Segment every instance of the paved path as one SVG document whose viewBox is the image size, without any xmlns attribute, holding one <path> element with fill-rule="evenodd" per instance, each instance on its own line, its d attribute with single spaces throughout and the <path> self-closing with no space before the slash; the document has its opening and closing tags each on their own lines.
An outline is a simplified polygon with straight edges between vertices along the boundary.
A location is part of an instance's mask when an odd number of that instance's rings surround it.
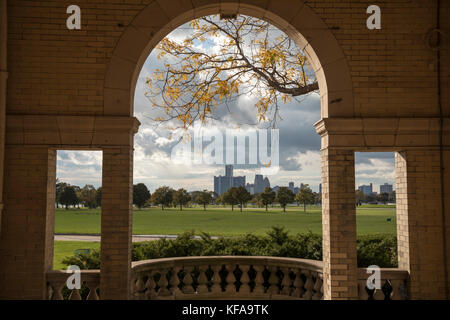
<svg viewBox="0 0 450 320">
<path fill-rule="evenodd" d="M 54 241 L 75 241 L 96 242 L 100 242 L 100 235 L 89 235 L 69 234 L 54 234 Z M 139 242 L 148 241 L 159 240 L 163 238 L 172 239 L 176 239 L 178 235 L 132 235 L 132 242 Z M 200 236 L 195 236 L 196 239 L 200 239 Z M 218 237 L 213 237 L 211 238 L 215 239 Z"/>
</svg>

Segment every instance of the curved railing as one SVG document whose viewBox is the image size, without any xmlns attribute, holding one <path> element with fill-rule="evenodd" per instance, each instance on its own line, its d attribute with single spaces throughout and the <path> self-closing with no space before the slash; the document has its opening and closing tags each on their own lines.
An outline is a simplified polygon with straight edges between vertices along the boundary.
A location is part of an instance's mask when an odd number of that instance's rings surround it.
<svg viewBox="0 0 450 320">
<path fill-rule="evenodd" d="M 163 299 L 301 299 L 308 300 L 315 299 L 319 300 L 323 298 L 322 283 L 322 261 L 288 258 L 249 256 L 206 256 L 204 257 L 190 257 L 157 259 L 135 262 L 132 268 L 132 298 L 140 300 Z"/>
<path fill-rule="evenodd" d="M 156 259 L 133 262 L 131 276 L 131 286 L 132 298 L 145 300 L 152 299 L 302 299 L 306 300 L 323 298 L 322 277 L 322 261 L 290 258 L 243 256 L 206 256 L 202 257 L 185 257 Z M 361 268 L 358 271 L 358 299 L 363 300 L 388 300 L 407 299 L 408 272 L 400 269 L 380 268 L 381 289 L 368 290 L 366 283 L 369 276 L 367 269 Z M 66 281 L 71 274 L 62 271 L 50 271 L 46 273 L 48 294 L 47 299 L 59 300 L 66 299 L 77 300 L 82 299 L 95 300 L 99 299 L 100 270 L 80 270 L 82 286 L 80 290 L 75 289 L 69 290 L 66 286 Z"/>
<path fill-rule="evenodd" d="M 407 300 L 408 298 L 407 287 L 409 275 L 408 271 L 394 268 L 380 268 L 380 289 L 367 289 L 367 279 L 369 275 L 366 268 L 358 268 L 358 296 L 359 300 Z"/>
<path fill-rule="evenodd" d="M 100 283 L 100 270 L 80 270 L 80 281 L 82 285 L 80 289 L 68 289 L 66 285 L 67 280 L 72 274 L 68 273 L 64 270 L 58 270 L 54 271 L 50 271 L 46 273 L 47 289 L 47 300 L 62 300 L 66 299 L 71 300 L 99 300 L 98 290 Z"/>
</svg>

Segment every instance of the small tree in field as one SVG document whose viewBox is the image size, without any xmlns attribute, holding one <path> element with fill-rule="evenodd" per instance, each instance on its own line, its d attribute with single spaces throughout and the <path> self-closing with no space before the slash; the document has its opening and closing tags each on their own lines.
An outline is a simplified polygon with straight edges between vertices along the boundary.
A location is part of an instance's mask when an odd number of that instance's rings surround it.
<svg viewBox="0 0 450 320">
<path fill-rule="evenodd" d="M 140 210 L 144 205 L 145 203 L 150 199 L 151 195 L 148 189 L 145 184 L 141 183 L 138 184 L 133 186 L 133 204 L 135 204 Z"/>
<path fill-rule="evenodd" d="M 269 187 L 267 187 L 260 195 L 261 200 L 266 209 L 267 212 L 268 210 L 268 205 L 272 204 L 275 200 L 276 196 L 276 193 Z"/>
<path fill-rule="evenodd" d="M 83 205 L 88 207 L 89 209 L 96 208 L 97 206 L 96 194 L 97 192 L 94 186 L 92 185 L 86 185 L 80 190 L 80 194 L 79 198 Z"/>
<path fill-rule="evenodd" d="M 280 187 L 278 190 L 276 199 L 283 209 L 283 212 L 285 212 L 286 206 L 288 203 L 292 203 L 293 202 L 295 198 L 295 194 L 287 187 Z"/>
<path fill-rule="evenodd" d="M 204 209 L 204 211 L 206 210 L 206 206 L 211 203 L 212 199 L 212 194 L 206 190 L 200 192 L 198 197 L 197 202 L 202 205 L 203 205 Z"/>
<path fill-rule="evenodd" d="M 309 204 L 314 204 L 315 200 L 315 196 L 313 192 L 309 187 L 307 184 L 305 186 L 300 189 L 298 194 L 296 195 L 295 200 L 304 205 L 304 212 L 306 212 L 306 205 Z"/>
<path fill-rule="evenodd" d="M 233 196 L 236 200 L 239 205 L 240 203 L 240 210 L 242 213 L 242 209 L 245 204 L 249 202 L 252 198 L 250 194 L 246 189 L 245 187 L 241 186 L 236 188 L 232 191 L 233 195 Z"/>
<path fill-rule="evenodd" d="M 191 197 L 187 191 L 184 189 L 182 188 L 174 192 L 173 199 L 174 204 L 180 206 L 180 211 L 182 211 L 183 205 L 187 204 L 191 199 Z"/>
<path fill-rule="evenodd" d="M 99 187 L 96 192 L 96 201 L 97 207 L 101 207 L 102 191 L 102 187 Z"/>
<path fill-rule="evenodd" d="M 59 202 L 60 203 L 65 206 L 66 211 L 70 205 L 74 206 L 79 203 L 79 199 L 76 193 L 76 190 L 74 186 L 66 185 L 60 195 Z"/>
<path fill-rule="evenodd" d="M 164 186 L 155 190 L 151 198 L 152 203 L 156 205 L 161 205 L 163 211 L 165 206 L 169 206 L 172 203 L 173 199 L 173 194 L 174 190 L 166 186 Z"/>
<path fill-rule="evenodd" d="M 238 204 L 238 201 L 236 197 L 236 190 L 235 192 L 236 187 L 231 187 L 233 188 L 229 188 L 222 196 L 222 198 L 223 202 L 232 206 L 232 211 L 234 211 L 234 205 Z"/>
</svg>

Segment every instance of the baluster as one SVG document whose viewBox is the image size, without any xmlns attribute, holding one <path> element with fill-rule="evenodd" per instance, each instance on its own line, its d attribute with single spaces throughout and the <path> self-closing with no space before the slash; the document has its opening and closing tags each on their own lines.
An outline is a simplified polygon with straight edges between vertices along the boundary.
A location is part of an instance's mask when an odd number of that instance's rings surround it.
<svg viewBox="0 0 450 320">
<path fill-rule="evenodd" d="M 369 294 L 367 293 L 366 286 L 366 280 L 359 280 L 358 283 L 358 296 L 359 300 L 368 300 L 369 298 Z"/>
<path fill-rule="evenodd" d="M 79 292 L 79 289 L 73 288 L 68 300 L 82 300 L 81 296 Z"/>
<path fill-rule="evenodd" d="M 284 295 L 289 296 L 291 293 L 291 284 L 290 273 L 290 269 L 288 268 L 284 268 L 282 269 L 283 275 L 283 277 L 281 285 L 282 285 L 281 294 Z"/>
<path fill-rule="evenodd" d="M 147 289 L 145 293 L 145 299 L 147 300 L 151 300 L 155 298 L 156 296 L 155 287 L 156 289 L 156 283 L 154 280 L 154 273 L 153 271 L 149 271 L 148 274 L 148 278 L 145 284 L 145 286 Z"/>
<path fill-rule="evenodd" d="M 53 292 L 51 300 L 62 300 L 64 299 L 62 295 L 62 290 L 65 284 L 65 282 L 63 282 L 58 284 L 54 283 L 51 284 L 53 289 Z"/>
<path fill-rule="evenodd" d="M 87 280 L 86 285 L 89 289 L 89 293 L 86 300 L 99 300 L 99 297 L 97 293 L 97 289 L 99 285 L 99 284 L 98 280 L 91 280 L 93 281 L 88 281 Z"/>
<path fill-rule="evenodd" d="M 312 277 L 312 275 L 310 271 L 304 271 L 304 273 L 306 277 L 306 281 L 304 286 L 305 288 L 305 292 L 302 297 L 303 299 L 307 300 L 311 300 L 312 297 L 314 293 L 313 291 L 314 287 L 314 283 Z"/>
<path fill-rule="evenodd" d="M 208 293 L 209 291 L 207 286 L 207 282 L 208 280 L 206 274 L 207 269 L 208 271 L 208 266 L 202 265 L 204 266 L 199 266 L 199 273 L 198 282 L 197 293 L 202 294 Z"/>
<path fill-rule="evenodd" d="M 168 288 L 168 283 L 169 285 L 167 278 L 167 274 L 170 269 L 162 269 L 160 272 L 161 276 L 158 282 L 159 288 L 158 293 L 157 291 L 157 296 L 162 297 L 166 297 L 171 295 L 171 293 Z"/>
<path fill-rule="evenodd" d="M 391 283 L 392 291 L 390 297 L 391 300 L 403 300 L 406 298 L 404 297 L 406 288 L 404 282 L 404 280 L 391 280 L 390 283 Z"/>
<path fill-rule="evenodd" d="M 304 287 L 304 283 L 301 276 L 302 276 L 302 271 L 301 269 L 297 269 L 297 270 L 294 281 L 294 292 L 291 294 L 296 297 L 301 298 L 305 292 Z"/>
<path fill-rule="evenodd" d="M 138 300 L 142 300 L 144 297 L 145 284 L 143 280 L 143 276 L 139 274 L 135 284 L 135 295 Z"/>
<path fill-rule="evenodd" d="M 267 293 L 272 294 L 270 295 L 275 295 L 279 294 L 278 279 L 279 281 L 277 274 L 276 276 L 277 269 L 276 267 L 270 266 L 268 269 L 270 273 L 269 280 L 268 278 L 269 285 L 269 289 L 268 287 Z"/>
<path fill-rule="evenodd" d="M 178 275 L 180 271 L 180 267 L 174 267 L 172 270 L 172 272 L 169 283 L 170 285 L 170 291 L 173 296 L 176 297 L 180 295 L 181 291 L 179 287 L 180 282 L 179 277 Z"/>
<path fill-rule="evenodd" d="M 211 267 L 213 271 L 212 282 L 211 292 L 214 293 L 221 293 L 222 291 L 221 283 L 222 281 L 220 276 L 220 272 L 222 268 L 222 265 L 215 265 Z"/>
<path fill-rule="evenodd" d="M 323 282 L 321 278 L 317 273 L 316 275 L 316 279 L 315 284 L 313 289 L 314 291 L 314 295 L 312 296 L 312 300 L 321 300 L 323 297 L 322 291 L 323 287 Z"/>
<path fill-rule="evenodd" d="M 263 273 L 265 269 L 265 266 L 261 265 L 263 266 L 254 266 L 255 272 L 256 270 L 255 285 L 253 292 L 255 294 L 265 294 L 264 281 Z"/>
<path fill-rule="evenodd" d="M 241 269 L 242 273 L 242 275 L 240 279 L 241 285 L 239 289 L 239 293 L 242 294 L 250 294 L 251 291 L 249 283 L 250 283 L 250 278 L 248 274 L 248 273 L 250 269 L 250 265 L 242 265 L 238 267 Z"/>
<path fill-rule="evenodd" d="M 226 277 L 226 283 L 225 292 L 228 294 L 234 294 L 236 293 L 236 289 L 235 280 L 236 282 L 235 276 L 233 271 L 234 271 L 235 266 L 230 265 L 226 265 L 225 267 L 228 272 L 227 276 Z"/>
<path fill-rule="evenodd" d="M 183 282 L 184 286 L 182 291 L 186 294 L 191 294 L 195 293 L 195 291 L 193 287 L 193 278 L 191 273 L 193 268 L 191 267 L 185 267 L 184 270 L 186 274 L 185 275 L 183 279 Z"/>
<path fill-rule="evenodd" d="M 373 294 L 373 299 L 376 300 L 383 300 L 385 299 L 385 295 L 382 289 L 384 285 L 385 284 L 381 284 L 381 285 L 380 289 L 375 289 L 375 290 Z"/>
</svg>

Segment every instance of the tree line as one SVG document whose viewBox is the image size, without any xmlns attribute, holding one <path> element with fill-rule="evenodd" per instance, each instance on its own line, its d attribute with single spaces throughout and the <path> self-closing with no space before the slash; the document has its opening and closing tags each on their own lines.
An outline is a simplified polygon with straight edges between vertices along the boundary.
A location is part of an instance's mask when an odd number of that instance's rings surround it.
<svg viewBox="0 0 450 320">
<path fill-rule="evenodd" d="M 296 202 L 304 205 L 304 211 L 306 211 L 306 205 L 311 204 L 319 203 L 321 200 L 320 194 L 313 192 L 308 185 L 304 185 L 300 190 L 298 194 L 294 194 L 288 187 L 280 187 L 275 193 L 271 188 L 267 188 L 261 193 L 252 196 L 244 186 L 230 188 L 220 196 L 215 192 L 206 190 L 200 191 L 188 192 L 183 188 L 175 190 L 167 186 L 162 186 L 155 190 L 153 194 L 150 193 L 145 184 L 141 183 L 134 186 L 133 199 L 133 203 L 139 208 L 150 205 L 161 206 L 161 209 L 172 206 L 177 207 L 182 210 L 184 206 L 194 203 L 203 206 L 204 211 L 209 204 L 216 204 L 231 205 L 233 212 L 235 206 L 239 206 L 240 212 L 250 202 L 255 204 L 260 207 L 265 207 L 268 211 L 268 206 L 278 202 L 285 212 L 287 204 Z"/>
<path fill-rule="evenodd" d="M 101 186 L 97 189 L 92 185 L 88 184 L 81 188 L 81 187 L 62 182 L 57 179 L 56 184 L 56 193 L 55 200 L 57 209 L 61 205 L 67 209 L 71 206 L 80 206 L 91 208 L 89 209 L 100 207 L 101 205 Z"/>
<path fill-rule="evenodd" d="M 396 202 L 396 194 L 395 190 L 389 193 L 382 193 L 378 194 L 374 193 L 368 194 L 363 193 L 362 191 L 357 189 L 356 191 L 355 189 L 355 201 L 357 206 L 362 204 L 365 203 L 372 203 L 374 204 L 381 203 L 385 204 L 389 202 L 394 203 Z"/>
<path fill-rule="evenodd" d="M 267 188 L 260 194 L 251 195 L 244 186 L 229 188 L 225 193 L 220 196 L 216 193 L 208 190 L 189 192 L 183 188 L 175 190 L 167 186 L 160 186 L 152 194 L 144 183 L 140 183 L 133 185 L 133 204 L 140 209 L 151 205 L 160 206 L 162 210 L 168 207 L 177 207 L 181 210 L 186 206 L 193 204 L 201 205 L 205 211 L 208 205 L 215 204 L 231 205 L 233 212 L 235 206 L 239 206 L 240 212 L 250 202 L 260 207 L 265 207 L 268 212 L 268 206 L 277 203 L 282 207 L 285 213 L 286 205 L 297 201 L 297 205 L 303 204 L 305 212 L 306 210 L 306 205 L 320 203 L 321 199 L 320 195 L 312 191 L 307 184 L 300 189 L 298 194 L 294 194 L 288 187 L 279 187 L 276 193 L 271 188 Z M 71 206 L 86 207 L 93 209 L 101 206 L 101 197 L 102 191 L 101 187 L 96 189 L 93 185 L 86 185 L 82 188 L 78 186 L 62 182 L 57 179 L 56 188 L 56 207 L 62 206 L 67 209 Z"/>
</svg>

